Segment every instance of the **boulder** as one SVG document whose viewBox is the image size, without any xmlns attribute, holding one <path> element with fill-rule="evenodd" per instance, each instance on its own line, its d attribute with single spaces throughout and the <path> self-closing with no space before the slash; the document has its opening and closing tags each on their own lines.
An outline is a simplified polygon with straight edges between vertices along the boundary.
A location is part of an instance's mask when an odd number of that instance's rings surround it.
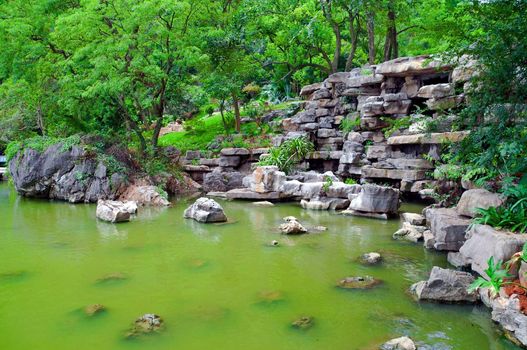
<svg viewBox="0 0 527 350">
<path fill-rule="evenodd" d="M 401 215 L 404 222 L 406 222 L 412 225 L 422 226 L 425 225 L 426 220 L 424 216 L 420 214 L 414 213 L 402 213 Z"/>
<path fill-rule="evenodd" d="M 374 265 L 380 263 L 382 260 L 382 255 L 376 252 L 371 252 L 369 253 L 368 253 L 361 255 L 360 260 L 361 263 L 367 265 Z"/>
<path fill-rule="evenodd" d="M 291 325 L 294 328 L 304 330 L 311 328 L 314 324 L 314 318 L 310 316 L 302 316 L 292 322 Z"/>
<path fill-rule="evenodd" d="M 267 201 L 260 201 L 259 202 L 255 202 L 251 203 L 255 206 L 260 207 L 272 207 L 275 205 L 271 202 Z"/>
<path fill-rule="evenodd" d="M 21 196 L 54 199 L 68 201 L 72 203 L 87 202 L 96 202 L 100 199 L 114 199 L 125 183 L 125 177 L 119 173 L 109 174 L 105 165 L 94 157 L 90 157 L 82 147 L 74 146 L 67 148 L 62 143 L 58 143 L 41 152 L 28 148 L 16 154 L 9 163 L 9 171 L 16 190 Z"/>
<path fill-rule="evenodd" d="M 196 202 L 186 209 L 184 213 L 184 217 L 193 219 L 199 222 L 207 223 L 222 222 L 226 222 L 227 218 L 221 205 L 212 199 L 203 197 L 196 200 Z"/>
<path fill-rule="evenodd" d="M 204 174 L 203 183 L 203 188 L 206 192 L 213 191 L 225 192 L 237 188 L 241 188 L 243 185 L 243 180 L 244 176 L 242 173 L 235 171 L 224 171 L 220 168 L 215 168 L 212 172 Z"/>
<path fill-rule="evenodd" d="M 152 314 L 146 314 L 136 319 L 131 328 L 126 335 L 127 338 L 131 338 L 139 336 L 158 332 L 162 330 L 164 326 L 164 322 L 159 315 Z"/>
<path fill-rule="evenodd" d="M 456 209 L 458 214 L 472 218 L 476 216 L 478 208 L 484 209 L 488 209 L 490 207 L 497 207 L 501 206 L 504 202 L 504 198 L 496 193 L 493 193 L 485 189 L 470 189 L 463 193 L 459 202 Z"/>
<path fill-rule="evenodd" d="M 354 198 L 350 197 L 351 202 L 349 209 L 362 212 L 373 213 L 380 213 L 393 214 L 397 213 L 400 204 L 399 200 L 400 194 L 399 190 L 389 187 L 385 187 L 372 184 L 363 185 L 360 193 Z"/>
<path fill-rule="evenodd" d="M 94 316 L 97 314 L 104 312 L 107 309 L 101 304 L 93 304 L 86 306 L 84 309 L 84 313 L 88 316 Z"/>
<path fill-rule="evenodd" d="M 497 230 L 487 225 L 472 225 L 466 234 L 467 240 L 459 250 L 464 265 L 470 265 L 472 270 L 483 276 L 487 276 L 484 271 L 488 266 L 489 257 L 493 257 L 495 262 L 500 261 L 504 262 L 510 259 L 516 252 L 521 251 L 523 246 L 527 240 L 527 235 L 515 234 L 510 232 Z"/>
<path fill-rule="evenodd" d="M 336 198 L 323 197 L 317 198 L 307 200 L 302 199 L 300 203 L 302 208 L 306 209 L 317 210 L 340 210 L 344 209 L 349 206 L 350 201 L 348 199 Z"/>
<path fill-rule="evenodd" d="M 393 76 L 398 77 L 414 76 L 418 75 L 435 74 L 442 71 L 446 71 L 450 69 L 450 66 L 443 63 L 428 56 L 417 56 L 415 57 L 403 57 L 384 62 L 377 66 L 376 73 L 384 75 L 385 77 L 389 77 Z"/>
<path fill-rule="evenodd" d="M 402 228 L 396 231 L 393 235 L 393 239 L 404 239 L 416 243 L 422 239 L 423 235 L 426 230 L 426 226 L 420 226 L 412 225 L 407 222 L 404 222 Z"/>
<path fill-rule="evenodd" d="M 339 281 L 337 284 L 338 287 L 344 289 L 370 289 L 383 283 L 382 281 L 374 278 L 370 276 L 347 277 Z"/>
<path fill-rule="evenodd" d="M 465 232 L 471 223 L 471 221 L 458 215 L 455 209 L 449 208 L 433 208 L 425 210 L 425 214 L 430 230 L 434 238 L 434 248 L 438 250 L 458 251 L 465 241 Z"/>
<path fill-rule="evenodd" d="M 166 193 L 160 193 L 158 187 L 150 185 L 145 185 L 135 184 L 126 188 L 126 189 L 119 199 L 122 201 L 132 201 L 136 202 L 140 206 L 170 206 L 170 203 L 166 197 Z"/>
<path fill-rule="evenodd" d="M 498 323 L 505 332 L 505 335 L 514 343 L 524 348 L 527 348 L 527 316 L 520 311 L 520 305 L 519 300 L 515 297 L 507 298 L 499 297 L 491 301 L 492 305 L 492 320 Z"/>
<path fill-rule="evenodd" d="M 453 84 L 445 83 L 441 83 L 443 84 L 428 85 L 421 87 L 418 92 L 417 96 L 423 98 L 435 98 L 437 99 L 446 97 L 451 96 L 455 94 L 455 92 Z"/>
<path fill-rule="evenodd" d="M 434 266 L 428 280 L 419 282 L 411 286 L 411 290 L 419 300 L 424 300 L 442 302 L 476 302 L 478 299 L 478 294 L 473 292 L 469 293 L 467 290 L 471 283 L 473 283 L 475 279 L 470 273 L 448 269 L 444 269 L 436 266 Z"/>
<path fill-rule="evenodd" d="M 312 94 L 323 87 L 323 83 L 316 83 L 314 84 L 308 85 L 303 87 L 300 92 L 300 96 L 308 96 Z"/>
<path fill-rule="evenodd" d="M 243 185 L 252 191 L 258 193 L 275 192 L 279 191 L 286 179 L 286 176 L 284 172 L 281 172 L 277 166 L 258 166 L 254 171 L 252 175 L 248 176 L 243 179 Z"/>
<path fill-rule="evenodd" d="M 99 200 L 97 204 L 96 217 L 101 220 L 113 223 L 124 222 L 129 221 L 131 213 L 130 214 L 131 207 L 122 202 L 105 200 Z M 134 207 L 137 209 L 137 206 Z"/>
<path fill-rule="evenodd" d="M 290 216 L 284 218 L 285 223 L 284 223 L 279 226 L 280 231 L 285 234 L 302 234 L 307 233 L 307 229 L 294 217 Z"/>
<path fill-rule="evenodd" d="M 393 339 L 383 344 L 380 348 L 382 350 L 416 350 L 416 348 L 415 343 L 408 337 L 404 336 L 399 338 Z"/>
</svg>

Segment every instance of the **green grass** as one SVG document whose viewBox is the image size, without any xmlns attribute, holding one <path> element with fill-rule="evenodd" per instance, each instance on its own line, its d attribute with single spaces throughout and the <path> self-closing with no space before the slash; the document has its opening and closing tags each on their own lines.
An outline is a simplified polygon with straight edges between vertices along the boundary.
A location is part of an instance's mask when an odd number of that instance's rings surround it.
<svg viewBox="0 0 527 350">
<path fill-rule="evenodd" d="M 217 136 L 234 134 L 233 128 L 226 133 L 220 113 L 214 113 L 211 117 L 202 111 L 193 119 L 187 123 L 194 126 L 192 130 L 180 132 L 173 132 L 162 136 L 159 140 L 159 145 L 163 147 L 172 146 L 184 152 L 191 150 L 206 150 L 208 144 L 212 142 Z M 233 142 L 227 142 L 221 147 L 269 147 L 269 140 L 266 138 L 256 138 L 250 141 L 240 139 L 244 139 L 259 136 L 260 132 L 255 122 L 241 125 L 241 133 L 243 137 L 234 138 Z M 290 106 L 293 102 L 286 102 L 279 104 L 270 106 L 270 110 L 275 110 L 284 109 Z M 246 112 L 242 109 L 241 116 L 246 116 Z"/>
</svg>

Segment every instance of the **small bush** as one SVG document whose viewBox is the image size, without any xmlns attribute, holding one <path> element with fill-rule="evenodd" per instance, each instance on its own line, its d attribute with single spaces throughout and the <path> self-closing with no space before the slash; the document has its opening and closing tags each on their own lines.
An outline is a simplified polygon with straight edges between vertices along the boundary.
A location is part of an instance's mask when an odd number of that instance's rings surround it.
<svg viewBox="0 0 527 350">
<path fill-rule="evenodd" d="M 278 147 L 274 147 L 270 149 L 268 156 L 258 162 L 258 165 L 273 165 L 278 167 L 282 171 L 289 173 L 293 168 L 297 164 L 305 158 L 308 154 L 314 150 L 314 145 L 306 137 L 300 137 L 288 140 Z"/>
</svg>

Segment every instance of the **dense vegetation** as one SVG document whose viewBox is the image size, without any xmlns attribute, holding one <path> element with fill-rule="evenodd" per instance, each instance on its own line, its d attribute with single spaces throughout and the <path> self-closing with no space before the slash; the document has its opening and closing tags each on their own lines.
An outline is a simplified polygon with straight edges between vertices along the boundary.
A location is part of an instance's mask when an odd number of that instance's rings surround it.
<svg viewBox="0 0 527 350">
<path fill-rule="evenodd" d="M 443 54 L 446 61 L 468 55 L 478 60 L 478 76 L 471 84 L 467 108 L 461 112 L 455 125 L 460 129 L 471 129 L 472 133 L 460 145 L 451 145 L 437 178 L 448 181 L 473 180 L 499 191 L 511 192 L 527 169 L 527 15 L 527 2 L 520 0 L 210 0 L 37 0 L 10 0 L 0 2 L 0 151 L 5 151 L 7 144 L 38 136 L 46 137 L 37 144 L 81 134 L 95 134 L 111 143 L 120 143 L 129 150 L 156 158 L 161 146 L 176 146 L 182 150 L 227 146 L 269 146 L 267 135 L 274 130 L 258 117 L 273 109 L 273 105 L 295 96 L 302 85 L 321 80 L 331 73 L 382 62 L 400 56 L 430 53 Z M 174 120 L 184 120 L 185 131 L 160 137 L 161 127 Z M 356 120 L 342 124 L 343 131 L 353 130 Z M 389 134 L 403 125 L 393 125 L 385 132 Z M 250 118 L 252 122 L 242 125 L 242 117 Z M 509 212 L 515 212 L 517 206 L 511 203 Z M 16 152 L 16 142 L 8 151 Z"/>
<path fill-rule="evenodd" d="M 156 149 L 159 143 L 159 130 L 164 123 L 178 118 L 189 119 L 213 104 L 212 109 L 232 115 L 232 129 L 239 132 L 242 107 L 252 98 L 274 103 L 295 95 L 303 84 L 320 80 L 330 73 L 385 60 L 401 55 L 440 52 L 447 48 L 438 34 L 446 17 L 451 19 L 457 0 L 361 0 L 351 1 L 329 0 L 185 0 L 181 1 L 163 0 L 137 1 L 133 0 L 41 0 L 37 1 L 11 0 L 0 2 L 0 142 L 5 146 L 9 141 L 35 135 L 63 137 L 78 133 L 98 133 L 108 137 L 125 139 L 128 144 L 143 151 Z"/>
</svg>

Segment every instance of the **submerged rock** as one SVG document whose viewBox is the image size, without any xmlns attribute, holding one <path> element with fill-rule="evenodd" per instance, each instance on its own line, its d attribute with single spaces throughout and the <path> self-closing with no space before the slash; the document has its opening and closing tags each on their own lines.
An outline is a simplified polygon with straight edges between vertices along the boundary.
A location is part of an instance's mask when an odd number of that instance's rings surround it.
<svg viewBox="0 0 527 350">
<path fill-rule="evenodd" d="M 469 293 L 467 290 L 472 282 L 474 281 L 474 277 L 470 273 L 442 268 L 434 266 L 428 280 L 419 282 L 411 286 L 411 291 L 416 295 L 419 300 L 425 300 L 441 302 L 475 302 L 479 299 L 477 293 Z"/>
<path fill-rule="evenodd" d="M 103 221 L 114 223 L 125 222 L 129 221 L 131 214 L 137 212 L 137 205 L 135 205 L 135 202 L 124 202 L 104 200 L 99 200 L 97 204 L 96 215 L 97 218 Z"/>
<path fill-rule="evenodd" d="M 156 333 L 162 330 L 164 326 L 164 322 L 159 315 L 151 314 L 145 314 L 136 320 L 129 331 L 127 332 L 126 337 L 129 338 L 137 337 L 138 336 Z"/>
<path fill-rule="evenodd" d="M 99 313 L 106 311 L 106 307 L 101 304 L 93 304 L 86 306 L 84 309 L 84 313 L 88 316 L 93 316 Z"/>
<path fill-rule="evenodd" d="M 416 243 L 423 239 L 423 235 L 426 230 L 426 226 L 420 226 L 412 225 L 405 221 L 402 228 L 396 231 L 393 235 L 393 239 L 404 239 Z"/>
<path fill-rule="evenodd" d="M 370 276 L 366 276 L 362 277 L 360 276 L 358 277 L 347 277 L 343 279 L 338 282 L 337 286 L 344 289 L 370 289 L 382 283 L 382 281 L 374 278 Z"/>
<path fill-rule="evenodd" d="M 267 201 L 260 201 L 259 202 L 255 202 L 251 203 L 255 206 L 260 207 L 272 207 L 275 205 L 271 202 Z"/>
<path fill-rule="evenodd" d="M 293 328 L 305 330 L 310 328 L 313 327 L 314 323 L 314 318 L 310 316 L 302 316 L 292 322 L 291 325 Z"/>
<path fill-rule="evenodd" d="M 371 252 L 369 253 L 368 253 L 361 255 L 360 260 L 361 263 L 367 265 L 374 265 L 380 263 L 382 260 L 382 255 L 376 252 Z"/>
<path fill-rule="evenodd" d="M 122 281 L 128 279 L 128 277 L 124 274 L 120 272 L 115 272 L 117 273 L 112 273 L 104 276 L 96 280 L 96 283 L 99 284 L 104 284 L 118 281 Z"/>
<path fill-rule="evenodd" d="M 212 199 L 207 198 L 203 197 L 204 198 L 199 198 L 196 202 L 186 209 L 184 213 L 184 217 L 193 219 L 199 222 L 207 223 L 220 222 L 226 222 L 227 218 L 221 205 Z"/>
<path fill-rule="evenodd" d="M 294 217 L 293 216 L 289 216 L 284 218 L 285 223 L 280 225 L 279 228 L 282 233 L 287 234 L 300 234 L 307 233 L 307 229 Z"/>
<path fill-rule="evenodd" d="M 415 343 L 408 337 L 404 336 L 402 337 L 393 339 L 383 344 L 380 348 L 382 350 L 416 350 L 416 348 Z"/>
<path fill-rule="evenodd" d="M 272 304 L 284 301 L 284 297 L 283 292 L 276 290 L 268 290 L 264 291 L 261 291 L 258 295 L 259 303 L 266 304 Z"/>
</svg>

